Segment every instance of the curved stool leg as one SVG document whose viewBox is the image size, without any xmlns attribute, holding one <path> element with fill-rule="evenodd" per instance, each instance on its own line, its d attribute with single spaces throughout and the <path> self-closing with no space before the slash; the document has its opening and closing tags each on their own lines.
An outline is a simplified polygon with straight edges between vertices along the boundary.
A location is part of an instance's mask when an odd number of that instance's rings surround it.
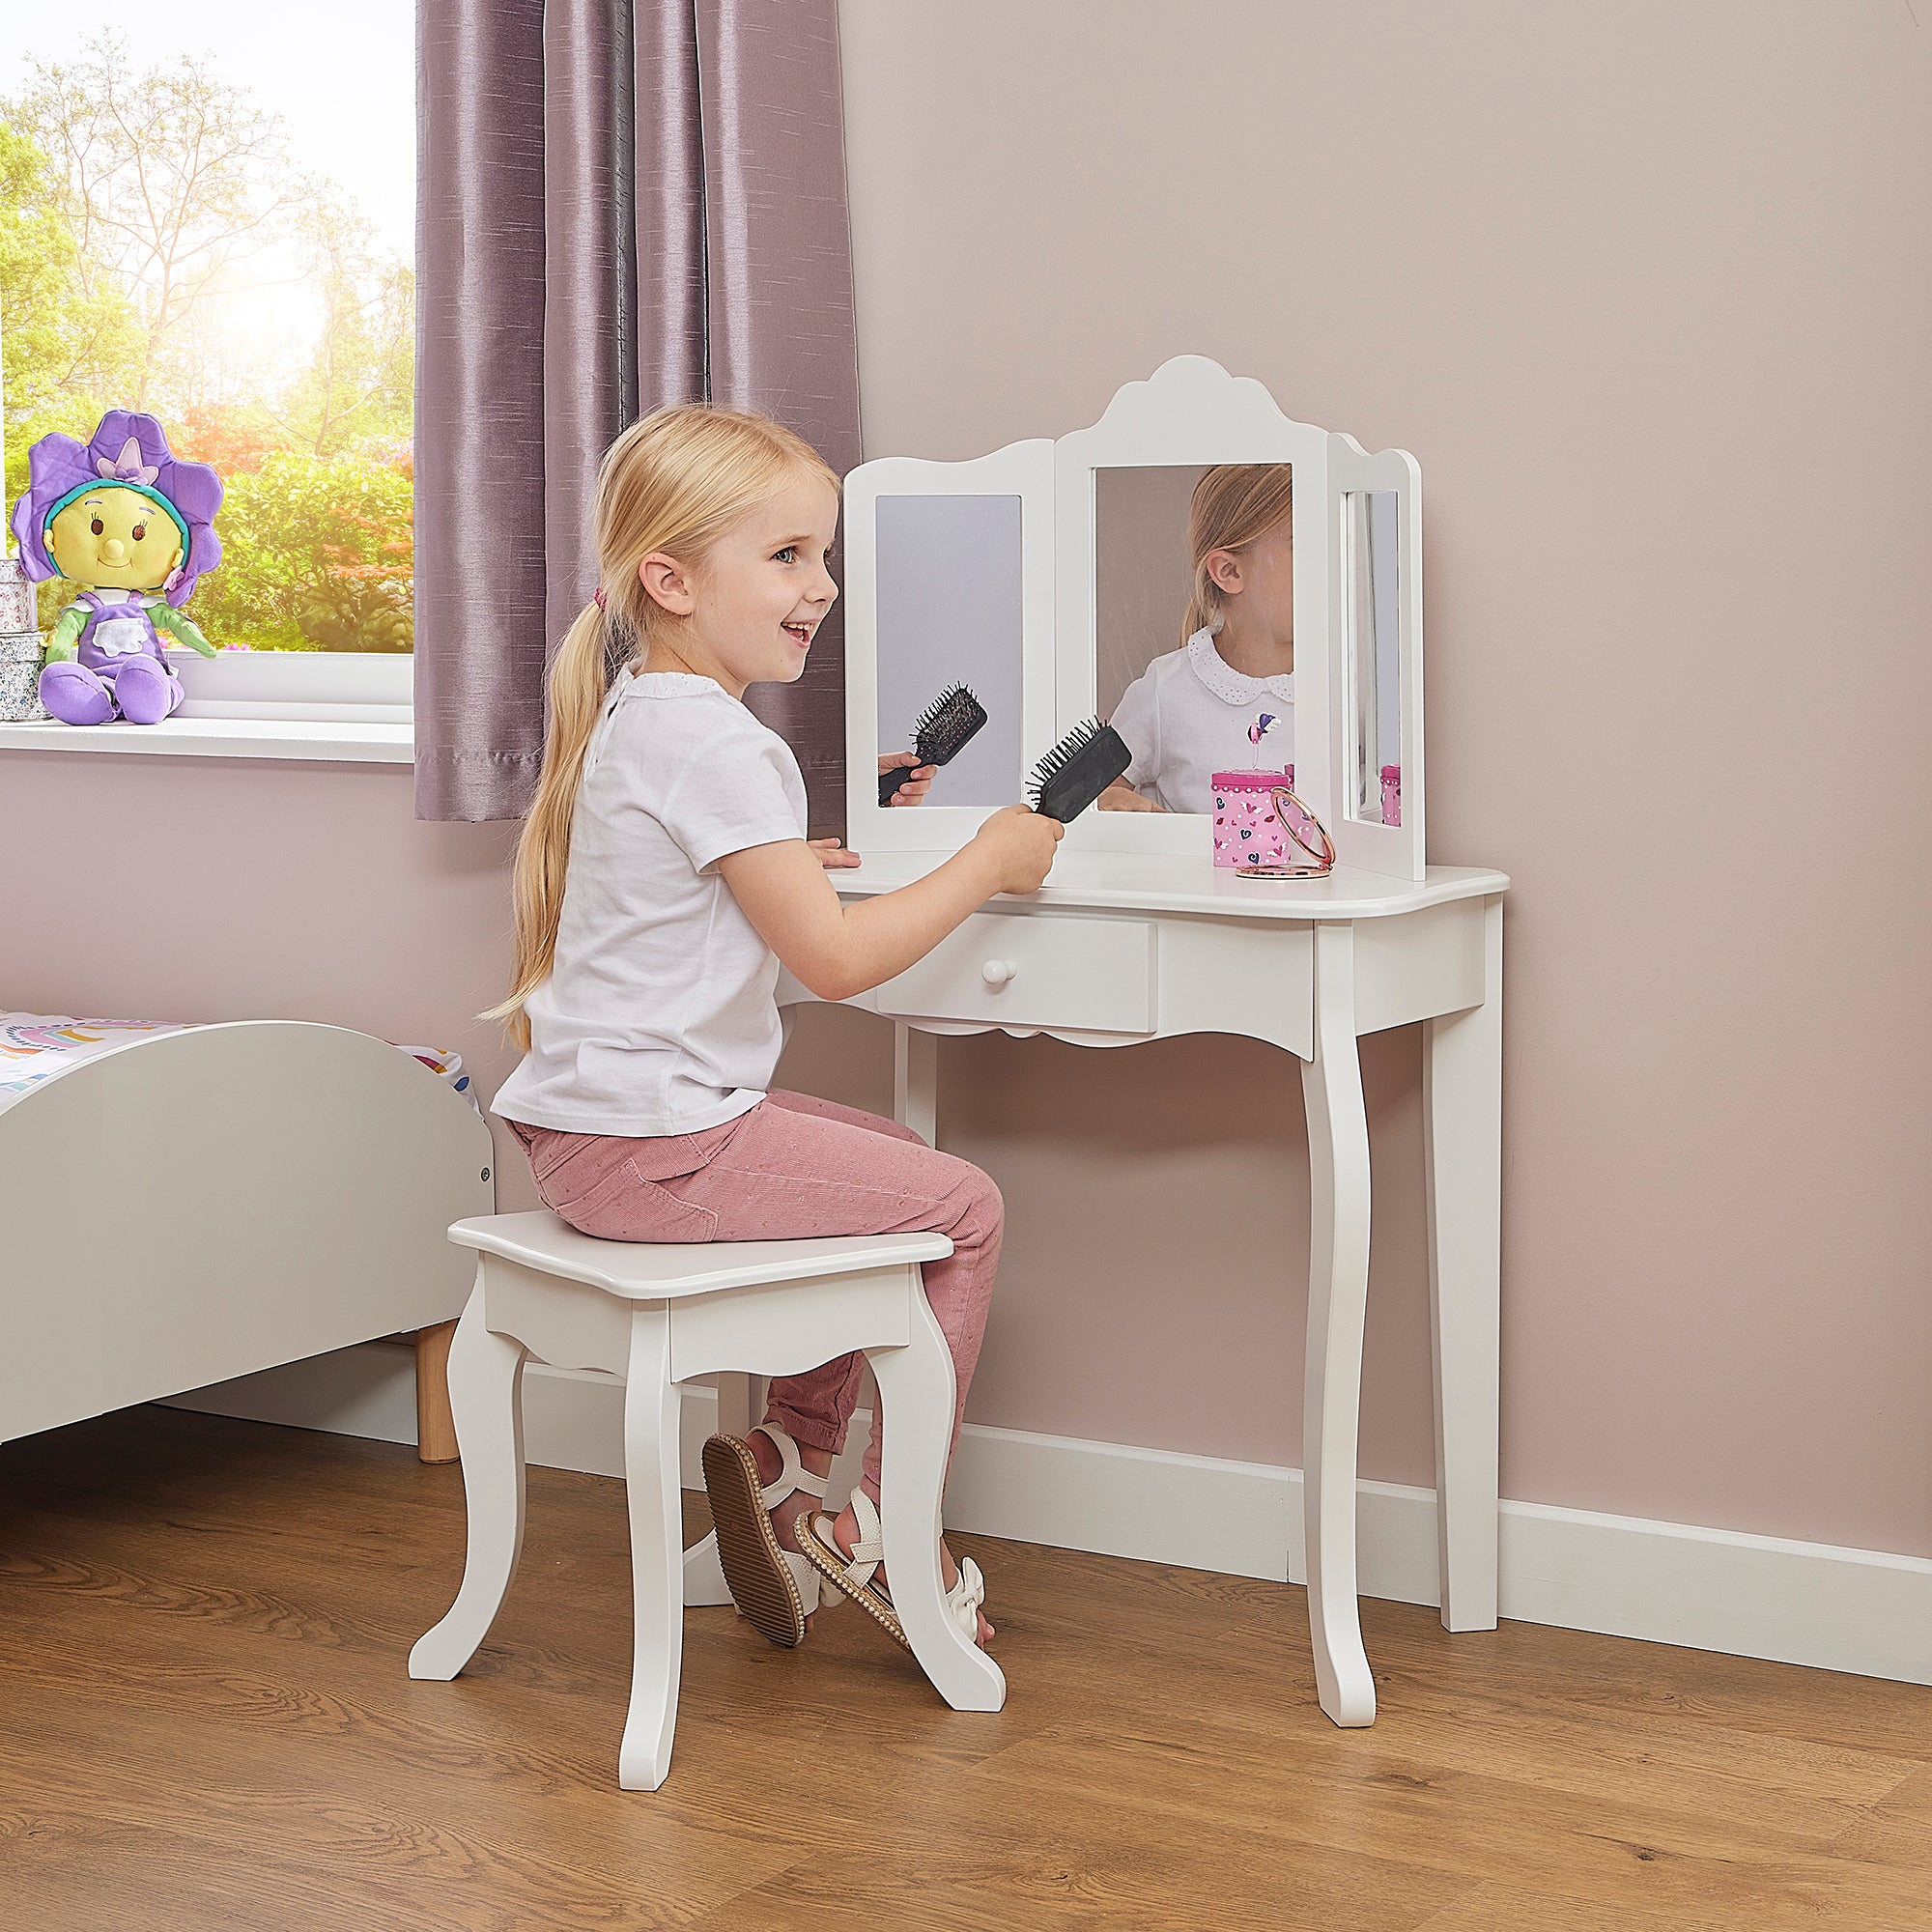
<svg viewBox="0 0 1932 1932">
<path fill-rule="evenodd" d="M 732 1605 L 733 1601 L 718 1556 L 715 1533 L 709 1533 L 683 1554 L 683 1601 L 688 1607 Z M 762 1413 L 763 1394 L 758 1378 L 740 1373 L 721 1373 L 718 1377 L 718 1433 L 744 1436 Z"/>
<path fill-rule="evenodd" d="M 719 1558 L 716 1532 L 710 1532 L 682 1554 L 682 1580 L 683 1602 L 687 1607 L 718 1606 L 732 1604 L 733 1600 Z"/>
<path fill-rule="evenodd" d="M 662 1302 L 633 1308 L 625 1400 L 625 1465 L 634 1583 L 634 1657 L 632 1689 L 619 1755 L 619 1784 L 626 1790 L 656 1790 L 664 1781 L 669 1768 L 681 1670 L 683 1557 L 677 1392 L 669 1378 L 669 1310 Z"/>
<path fill-rule="evenodd" d="M 867 1351 L 890 1430 L 882 1464 L 880 1509 L 886 1564 L 894 1603 L 919 1663 L 947 1703 L 956 1710 L 995 1712 L 1005 1704 L 1006 1681 L 998 1664 L 954 1623 L 945 1608 L 938 1553 L 942 1497 L 955 1399 L 955 1380 L 945 1340 L 913 1270 L 909 1346 Z"/>
<path fill-rule="evenodd" d="M 525 1476 L 521 1379 L 526 1352 L 518 1341 L 486 1328 L 481 1269 L 477 1285 L 457 1326 L 448 1356 L 449 1394 L 466 1492 L 468 1530 L 466 1565 L 458 1596 L 447 1614 L 416 1642 L 410 1655 L 409 1673 L 414 1679 L 448 1680 L 460 1672 L 483 1640 L 506 1594 L 520 1556 L 525 1521 Z"/>
</svg>

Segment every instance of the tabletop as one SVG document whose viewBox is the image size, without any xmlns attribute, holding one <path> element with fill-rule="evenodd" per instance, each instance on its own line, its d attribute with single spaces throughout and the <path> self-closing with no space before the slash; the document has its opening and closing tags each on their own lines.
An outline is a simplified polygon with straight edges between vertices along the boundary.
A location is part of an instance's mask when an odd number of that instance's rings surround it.
<svg viewBox="0 0 1932 1932">
<path fill-rule="evenodd" d="M 1422 881 L 1404 880 L 1339 866 L 1324 879 L 1249 879 L 1192 856 L 1076 851 L 1061 853 L 1044 886 L 1033 895 L 1001 895 L 988 904 L 1015 909 L 1096 909 L 1172 913 L 1275 922 L 1346 921 L 1393 916 L 1449 902 L 1505 893 L 1508 876 L 1492 869 L 1431 866 Z M 861 851 L 861 867 L 832 871 L 831 878 L 841 898 L 864 898 L 895 890 L 921 879 L 952 855 L 947 851 Z"/>
</svg>

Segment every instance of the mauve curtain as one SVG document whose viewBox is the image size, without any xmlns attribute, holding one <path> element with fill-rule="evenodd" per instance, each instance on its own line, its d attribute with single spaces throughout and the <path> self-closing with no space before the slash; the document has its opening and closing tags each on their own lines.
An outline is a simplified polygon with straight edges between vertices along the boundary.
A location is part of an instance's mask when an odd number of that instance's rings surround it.
<svg viewBox="0 0 1932 1932">
<path fill-rule="evenodd" d="M 835 0 L 418 0 L 418 327 L 416 446 L 416 815 L 469 820 L 522 816 L 541 760 L 546 659 L 595 583 L 586 515 L 597 461 L 611 438 L 639 412 L 698 398 L 770 412 L 808 439 L 841 474 L 861 459 Z M 798 685 L 754 687 L 747 701 L 793 745 L 806 778 L 814 828 L 842 823 L 842 632 L 826 625 Z"/>
</svg>

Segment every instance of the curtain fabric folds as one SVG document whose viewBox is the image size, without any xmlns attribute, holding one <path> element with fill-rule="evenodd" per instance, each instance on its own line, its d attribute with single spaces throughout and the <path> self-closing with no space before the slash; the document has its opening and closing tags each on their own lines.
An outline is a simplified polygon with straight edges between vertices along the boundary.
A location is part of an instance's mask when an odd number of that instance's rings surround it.
<svg viewBox="0 0 1932 1932">
<path fill-rule="evenodd" d="M 541 757 L 547 657 L 596 584 L 588 511 L 598 459 L 612 437 L 640 412 L 700 398 L 772 414 L 808 439 L 841 474 L 861 456 L 835 0 L 418 0 L 418 343 L 416 446 L 416 813 L 426 819 L 520 817 L 527 808 Z M 842 823 L 842 634 L 834 621 L 823 628 L 798 685 L 754 687 L 746 701 L 793 745 L 806 778 L 814 827 Z"/>
</svg>

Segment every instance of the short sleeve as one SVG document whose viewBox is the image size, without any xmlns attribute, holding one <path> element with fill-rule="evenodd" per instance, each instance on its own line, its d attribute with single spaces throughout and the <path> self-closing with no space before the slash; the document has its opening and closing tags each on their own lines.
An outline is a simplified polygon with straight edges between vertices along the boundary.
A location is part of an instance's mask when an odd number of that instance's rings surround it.
<svg viewBox="0 0 1932 1932">
<path fill-rule="evenodd" d="M 1127 783 L 1139 791 L 1156 781 L 1159 764 L 1158 706 L 1154 674 L 1151 668 L 1131 683 L 1120 699 L 1109 722 L 1132 754 L 1132 761 L 1123 776 Z"/>
<path fill-rule="evenodd" d="M 806 828 L 800 803 L 804 788 L 791 752 L 776 735 L 754 726 L 751 730 L 726 732 L 692 758 L 670 791 L 660 815 L 667 832 L 700 874 L 731 853 L 764 844 L 805 838 Z"/>
</svg>

